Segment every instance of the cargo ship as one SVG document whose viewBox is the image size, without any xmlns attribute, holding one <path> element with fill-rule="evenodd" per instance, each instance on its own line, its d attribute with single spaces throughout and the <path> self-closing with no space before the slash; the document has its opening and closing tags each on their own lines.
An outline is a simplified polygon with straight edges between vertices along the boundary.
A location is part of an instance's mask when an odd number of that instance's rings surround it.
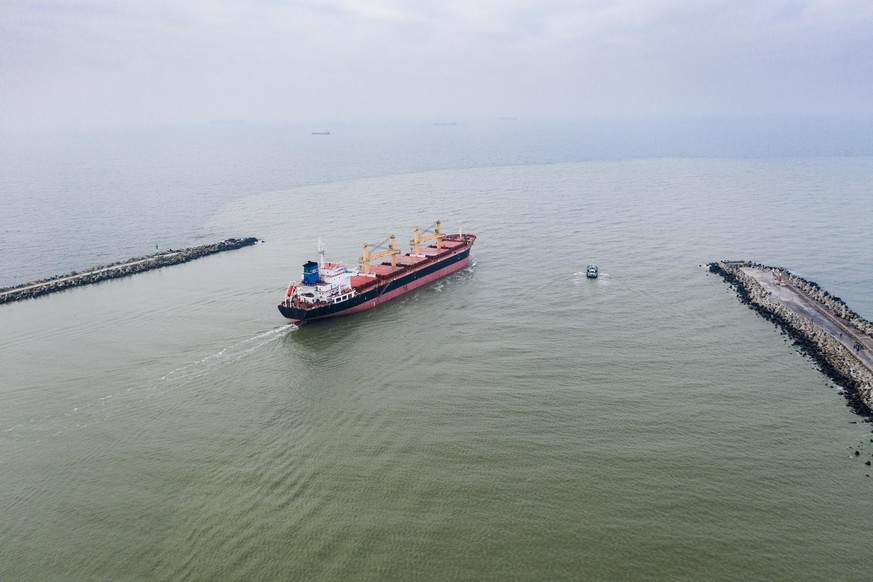
<svg viewBox="0 0 873 582">
<path fill-rule="evenodd" d="M 470 251 L 477 237 L 473 234 L 443 234 L 438 220 L 432 230 L 421 231 L 417 226 L 410 244 L 410 251 L 404 254 L 396 247 L 396 236 L 387 238 L 388 247 L 384 251 L 379 244 L 372 250 L 365 243 L 356 269 L 349 268 L 341 263 L 324 262 L 324 247 L 319 243 L 319 261 L 308 261 L 303 266 L 302 280 L 291 282 L 278 309 L 285 318 L 296 324 L 303 322 L 354 313 L 369 309 L 464 268 L 470 264 Z M 380 259 L 387 259 L 377 264 L 370 263 Z"/>
</svg>

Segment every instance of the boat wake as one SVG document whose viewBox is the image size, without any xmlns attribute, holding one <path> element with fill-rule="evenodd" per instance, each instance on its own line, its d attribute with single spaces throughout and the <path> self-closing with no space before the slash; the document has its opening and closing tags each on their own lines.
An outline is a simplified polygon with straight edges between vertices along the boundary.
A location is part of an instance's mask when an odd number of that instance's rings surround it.
<svg viewBox="0 0 873 582">
<path fill-rule="evenodd" d="M 146 401 L 164 394 L 177 391 L 200 378 L 215 373 L 223 367 L 239 360 L 298 329 L 296 325 L 289 323 L 232 344 L 215 353 L 173 370 L 144 384 L 137 383 L 111 393 L 98 396 L 87 402 L 80 403 L 67 412 L 26 419 L 9 426 L 0 426 L 0 434 L 7 433 L 35 436 L 57 436 L 71 430 L 84 428 L 127 410 L 137 408 Z"/>
<path fill-rule="evenodd" d="M 586 271 L 583 270 L 572 274 L 573 282 L 576 286 L 587 282 L 592 283 L 609 284 L 610 276 L 608 273 L 600 272 L 597 278 L 588 278 Z"/>
<path fill-rule="evenodd" d="M 248 354 L 282 337 L 288 333 L 300 329 L 296 325 L 289 323 L 276 328 L 272 329 L 224 348 L 218 352 L 187 365 L 178 368 L 160 377 L 158 382 L 172 382 L 183 380 L 179 387 L 184 385 L 196 378 L 206 374 L 216 367 L 240 360 Z"/>
</svg>

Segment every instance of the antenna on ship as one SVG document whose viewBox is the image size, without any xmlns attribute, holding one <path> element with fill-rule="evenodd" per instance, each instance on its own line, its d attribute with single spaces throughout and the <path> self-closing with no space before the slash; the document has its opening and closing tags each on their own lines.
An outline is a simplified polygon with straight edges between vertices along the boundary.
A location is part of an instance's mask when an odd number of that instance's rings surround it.
<svg viewBox="0 0 873 582">
<path fill-rule="evenodd" d="M 324 255 L 325 251 L 323 243 L 321 238 L 319 236 L 317 244 L 317 248 L 319 256 L 319 265 L 321 269 L 325 267 Z"/>
</svg>

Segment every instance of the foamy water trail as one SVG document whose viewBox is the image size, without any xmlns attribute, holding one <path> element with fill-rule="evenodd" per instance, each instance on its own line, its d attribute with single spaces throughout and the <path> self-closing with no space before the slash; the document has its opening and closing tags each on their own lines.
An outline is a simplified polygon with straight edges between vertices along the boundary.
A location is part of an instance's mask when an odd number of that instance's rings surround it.
<svg viewBox="0 0 873 582">
<path fill-rule="evenodd" d="M 197 377 L 218 366 L 236 361 L 248 354 L 282 337 L 287 333 L 299 329 L 296 325 L 290 323 L 264 332 L 224 348 L 218 352 L 187 365 L 175 369 L 160 377 L 158 382 L 173 382 L 180 379 Z M 130 387 L 127 391 L 134 389 Z M 188 382 L 183 382 L 180 386 Z"/>
<path fill-rule="evenodd" d="M 24 427 L 41 432 L 46 429 L 45 425 L 61 422 L 60 426 L 54 427 L 52 434 L 55 436 L 72 429 L 82 428 L 157 396 L 180 389 L 194 381 L 213 372 L 222 367 L 238 361 L 252 353 L 298 329 L 296 325 L 289 323 L 245 339 L 226 347 L 215 353 L 189 364 L 177 368 L 145 384 L 134 384 L 124 389 L 102 395 L 90 401 L 79 405 L 66 412 L 34 418 L 0 429 L 0 433 L 19 431 Z"/>
<path fill-rule="evenodd" d="M 573 281 L 576 285 L 588 282 L 600 284 L 609 284 L 610 274 L 601 272 L 597 278 L 593 279 L 588 279 L 586 271 L 579 271 L 572 274 Z"/>
</svg>

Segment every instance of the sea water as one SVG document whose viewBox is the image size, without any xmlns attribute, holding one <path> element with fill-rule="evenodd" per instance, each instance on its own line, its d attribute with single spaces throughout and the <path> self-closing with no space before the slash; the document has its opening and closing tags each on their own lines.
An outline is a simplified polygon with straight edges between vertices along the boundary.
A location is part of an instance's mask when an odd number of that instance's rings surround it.
<svg viewBox="0 0 873 582">
<path fill-rule="evenodd" d="M 837 388 L 770 325 L 745 307 L 703 264 L 722 258 L 747 258 L 785 267 L 819 283 L 868 319 L 873 317 L 869 239 L 873 215 L 873 158 L 829 147 L 818 153 L 760 138 L 748 144 L 632 129 L 613 137 L 603 126 L 495 122 L 472 124 L 332 127 L 330 137 L 292 126 L 187 128 L 6 142 L 1 284 L 7 285 L 152 251 L 233 236 L 259 236 L 263 244 L 182 265 L 0 307 L 0 578 L 491 579 L 867 579 L 871 568 L 873 494 L 871 428 L 850 412 Z M 275 304 L 323 239 L 329 259 L 355 264 L 362 243 L 407 236 L 440 218 L 445 230 L 478 234 L 470 268 L 368 312 L 298 328 L 284 323 Z M 583 276 L 590 262 L 601 267 L 596 281 Z"/>
</svg>

